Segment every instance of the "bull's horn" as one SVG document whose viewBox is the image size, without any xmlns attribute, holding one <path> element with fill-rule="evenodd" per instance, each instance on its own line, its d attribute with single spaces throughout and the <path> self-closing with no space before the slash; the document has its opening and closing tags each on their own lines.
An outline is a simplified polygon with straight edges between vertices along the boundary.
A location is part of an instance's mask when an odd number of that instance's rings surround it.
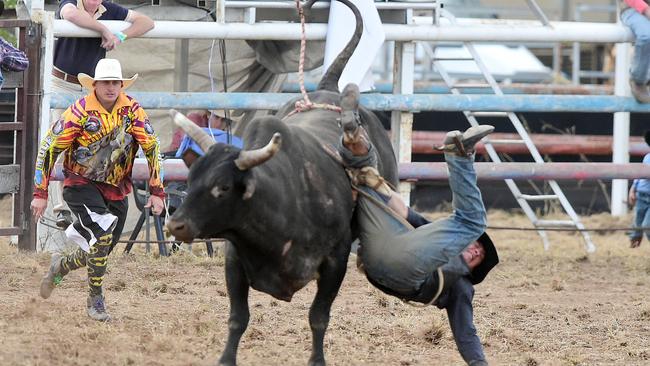
<svg viewBox="0 0 650 366">
<path fill-rule="evenodd" d="M 282 139 L 280 133 L 276 132 L 267 145 L 259 149 L 246 151 L 246 150 L 241 151 L 240 155 L 235 161 L 236 166 L 241 170 L 244 171 L 261 164 L 267 161 L 274 156 L 276 152 L 280 149 Z"/>
<path fill-rule="evenodd" d="M 206 154 L 210 147 L 215 144 L 214 139 L 207 133 L 184 115 L 174 109 L 170 109 L 169 113 L 171 117 L 175 124 L 179 127 L 192 139 L 197 142 L 200 147 Z"/>
</svg>

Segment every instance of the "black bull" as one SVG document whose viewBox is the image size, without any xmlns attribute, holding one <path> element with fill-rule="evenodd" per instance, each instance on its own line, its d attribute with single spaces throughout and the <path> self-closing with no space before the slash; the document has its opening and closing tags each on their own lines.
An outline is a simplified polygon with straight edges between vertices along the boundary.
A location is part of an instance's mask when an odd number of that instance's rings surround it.
<svg viewBox="0 0 650 366">
<path fill-rule="evenodd" d="M 323 341 L 329 320 L 330 309 L 345 275 L 353 234 L 354 201 L 349 180 L 342 166 L 324 151 L 323 145 L 337 145 L 342 133 L 338 119 L 356 112 L 357 94 L 343 95 L 335 91 L 340 74 L 361 36 L 362 24 L 358 10 L 348 0 L 339 0 L 351 8 L 357 20 L 356 33 L 327 72 L 316 91 L 310 94 L 311 101 L 318 104 L 342 105 L 344 113 L 323 109 L 315 109 L 290 115 L 295 102 L 287 103 L 275 116 L 256 119 L 249 123 L 242 137 L 245 145 L 243 150 L 220 143 L 214 144 L 210 137 L 179 113 L 171 112 L 175 122 L 184 128 L 207 152 L 190 166 L 187 195 L 183 203 L 174 213 L 167 225 L 178 240 L 189 241 L 195 238 L 224 238 L 229 240 L 225 253 L 226 283 L 230 301 L 229 334 L 220 364 L 234 365 L 240 339 L 249 322 L 248 292 L 250 287 L 289 302 L 294 293 L 313 280 L 317 280 L 317 292 L 309 313 L 309 321 L 312 332 L 312 349 L 309 365 L 324 365 Z M 359 107 L 360 120 L 378 153 L 378 169 L 389 182 L 397 184 L 397 167 L 389 139 L 378 118 L 370 111 Z M 343 118 L 346 131 L 353 120 Z"/>
<path fill-rule="evenodd" d="M 349 179 L 341 165 L 324 151 L 322 144 L 337 144 L 342 134 L 337 122 L 340 113 L 319 109 L 292 115 L 283 121 L 276 117 L 259 118 L 248 126 L 244 134 L 245 150 L 253 150 L 265 146 L 277 132 L 282 136 L 281 147 L 273 157 L 257 166 L 242 170 L 236 165 L 242 151 L 229 145 L 216 144 L 190 167 L 187 196 L 167 225 L 178 240 L 190 241 L 194 238 L 223 237 L 231 242 L 226 248 L 226 283 L 230 300 L 229 336 L 221 361 L 225 364 L 235 364 L 237 345 L 249 321 L 248 296 L 249 286 L 283 300 L 290 301 L 293 294 L 312 280 L 317 279 L 318 289 L 310 310 L 309 319 L 313 337 L 311 364 L 323 363 L 323 337 L 329 321 L 330 308 L 344 277 L 353 236 L 351 227 L 354 205 Z M 370 112 L 360 109 L 361 120 L 377 150 L 379 171 L 392 183 L 397 181 L 396 163 L 388 137 L 377 117 Z M 327 91 L 311 93 L 312 102 L 338 104 L 340 94 Z M 293 107 L 287 106 L 279 115 L 285 115 Z"/>
</svg>

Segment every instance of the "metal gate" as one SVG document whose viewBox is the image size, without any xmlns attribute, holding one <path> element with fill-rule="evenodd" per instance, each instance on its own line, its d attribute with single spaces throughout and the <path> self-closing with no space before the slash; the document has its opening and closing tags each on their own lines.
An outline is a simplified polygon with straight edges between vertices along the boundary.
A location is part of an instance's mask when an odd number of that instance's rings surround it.
<svg viewBox="0 0 650 366">
<path fill-rule="evenodd" d="M 0 28 L 7 29 L 18 29 L 17 36 L 19 48 L 26 53 L 30 63 L 26 71 L 15 73 L 5 73 L 6 80 L 2 90 L 13 90 L 15 97 L 14 121 L 0 122 L 0 133 L 13 133 L 13 164 L 5 165 L 0 165 L 0 194 L 12 194 L 13 207 L 12 212 L 11 226 L 0 228 L 0 236 L 18 235 L 18 249 L 36 251 L 36 223 L 31 218 L 30 206 L 33 189 L 34 164 L 39 143 L 38 137 L 40 114 L 40 84 L 41 72 L 40 68 L 41 26 L 29 20 L 0 20 Z"/>
</svg>

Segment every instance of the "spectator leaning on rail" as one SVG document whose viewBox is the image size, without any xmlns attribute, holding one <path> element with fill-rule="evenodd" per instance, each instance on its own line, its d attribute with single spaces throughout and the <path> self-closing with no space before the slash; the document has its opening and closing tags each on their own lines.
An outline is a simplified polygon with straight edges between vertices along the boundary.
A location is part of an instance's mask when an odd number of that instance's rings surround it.
<svg viewBox="0 0 650 366">
<path fill-rule="evenodd" d="M 441 309 L 446 309 L 454 338 L 461 356 L 471 366 L 486 366 L 487 362 L 473 320 L 473 306 L 474 286 L 482 281 L 499 260 L 495 246 L 485 232 L 486 214 L 474 169 L 474 146 L 480 139 L 493 131 L 493 126 L 483 125 L 470 128 L 463 133 L 456 131 L 449 132 L 441 148 L 444 152 L 449 174 L 449 183 L 452 193 L 453 214 L 447 218 L 431 222 L 406 205 L 399 195 L 387 186 L 374 167 L 376 161 L 374 148 L 362 139 L 360 145 L 366 144 L 367 148 L 348 145 L 344 136 L 338 150 L 343 162 L 350 170 L 353 183 L 357 185 L 358 193 L 357 218 L 360 230 L 358 256 L 358 265 L 372 284 L 384 292 L 404 300 L 434 305 Z"/>
<path fill-rule="evenodd" d="M 29 65 L 29 61 L 25 53 L 1 37 L 0 38 L 0 67 L 3 71 L 18 72 L 26 70 Z M 4 81 L 4 77 L 0 71 L 0 88 Z"/>
<path fill-rule="evenodd" d="M 82 88 L 77 76 L 80 72 L 94 77 L 94 71 L 98 61 L 106 57 L 106 52 L 114 49 L 129 38 L 137 37 L 154 28 L 154 23 L 149 17 L 111 2 L 99 0 L 62 0 L 56 13 L 57 18 L 67 20 L 80 27 L 97 31 L 101 34 L 101 38 L 59 37 L 55 44 L 54 53 L 52 88 L 52 92 L 61 93 L 82 93 Z M 50 186 L 53 211 L 58 226 L 65 228 L 71 223 L 71 217 L 63 202 L 62 195 L 62 187 L 59 181 Z M 104 25 L 97 20 L 122 20 L 128 22 L 132 25 L 120 32 L 113 33 Z M 51 119 L 54 123 L 59 117 L 63 110 L 52 110 Z"/>
<path fill-rule="evenodd" d="M 640 103 L 650 103 L 650 92 L 648 87 L 650 68 L 650 8 L 648 0 L 622 0 L 621 21 L 632 30 L 635 36 L 635 49 L 630 72 L 630 81 L 631 91 L 636 100 Z"/>
<path fill-rule="evenodd" d="M 634 214 L 635 216 L 633 226 L 636 227 L 650 227 L 650 180 L 646 179 L 635 179 L 630 187 L 628 199 L 629 204 L 634 206 Z M 640 246 L 644 232 L 640 230 L 634 230 L 629 233 L 631 248 L 636 248 Z M 650 146 L 650 130 L 644 132 L 644 138 L 646 143 Z M 650 152 L 643 157 L 643 164 L 650 164 Z M 650 231 L 645 231 L 647 239 L 650 239 Z"/>
<path fill-rule="evenodd" d="M 64 198 L 75 217 L 75 222 L 66 229 L 66 236 L 80 246 L 68 256 L 53 254 L 50 268 L 41 282 L 40 295 L 47 299 L 57 283 L 70 271 L 87 266 L 90 291 L 87 303 L 87 314 L 95 320 L 104 321 L 111 319 L 105 308 L 102 284 L 107 264 L 107 254 L 118 239 L 124 226 L 128 207 L 127 195 L 132 190 L 131 175 L 134 160 L 139 146 L 144 151 L 150 170 L 149 183 L 151 194 L 146 206 L 152 208 L 152 213 L 158 215 L 162 212 L 164 196 L 160 163 L 159 143 L 146 114 L 137 101 L 122 92 L 135 81 L 137 75 L 127 79 L 123 78 L 119 61 L 112 59 L 101 59 L 95 69 L 94 78 L 82 73 L 78 75 L 81 84 L 91 92 L 77 101 L 64 112 L 61 119 L 51 127 L 41 143 L 36 163 L 34 199 L 31 204 L 33 214 L 37 219 L 42 215 L 47 205 L 48 186 L 53 166 L 59 154 L 64 152 Z"/>
<path fill-rule="evenodd" d="M 196 124 L 198 126 L 203 128 L 218 129 L 223 132 L 231 125 L 233 121 L 227 118 L 219 116 L 215 112 L 205 109 L 200 110 L 195 110 L 188 113 L 186 117 Z M 169 146 L 163 151 L 163 155 L 170 156 L 175 156 L 177 151 L 181 145 L 182 141 L 186 135 L 182 129 L 178 128 L 173 134 L 172 139 Z"/>
</svg>

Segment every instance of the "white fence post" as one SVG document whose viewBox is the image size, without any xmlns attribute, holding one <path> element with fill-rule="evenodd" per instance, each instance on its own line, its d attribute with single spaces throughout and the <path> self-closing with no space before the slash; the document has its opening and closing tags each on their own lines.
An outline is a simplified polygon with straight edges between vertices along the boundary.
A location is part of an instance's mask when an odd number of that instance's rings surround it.
<svg viewBox="0 0 650 366">
<path fill-rule="evenodd" d="M 613 130 L 613 163 L 629 163 L 629 157 L 630 112 L 618 112 L 614 113 Z M 617 43 L 616 48 L 615 81 L 615 95 L 619 96 L 630 97 L 629 74 L 631 45 L 628 43 Z M 616 216 L 626 215 L 627 211 L 627 198 L 628 180 L 617 179 L 612 181 L 611 206 L 611 215 Z"/>
</svg>

